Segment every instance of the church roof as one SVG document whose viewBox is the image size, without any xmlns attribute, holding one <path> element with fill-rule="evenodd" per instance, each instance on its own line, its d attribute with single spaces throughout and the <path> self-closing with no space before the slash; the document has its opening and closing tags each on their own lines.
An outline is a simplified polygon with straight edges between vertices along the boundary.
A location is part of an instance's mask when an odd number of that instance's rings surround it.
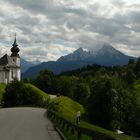
<svg viewBox="0 0 140 140">
<path fill-rule="evenodd" d="M 16 67 L 17 67 L 15 63 L 12 59 L 11 57 L 6 54 L 1 58 L 0 59 L 0 65 L 3 66 Z"/>
</svg>

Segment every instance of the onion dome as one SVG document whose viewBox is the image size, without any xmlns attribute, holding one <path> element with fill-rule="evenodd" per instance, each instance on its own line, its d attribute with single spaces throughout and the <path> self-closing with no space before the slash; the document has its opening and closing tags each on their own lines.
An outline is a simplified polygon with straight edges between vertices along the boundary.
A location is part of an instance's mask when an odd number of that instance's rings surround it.
<svg viewBox="0 0 140 140">
<path fill-rule="evenodd" d="M 19 56 L 18 52 L 21 50 L 18 48 L 18 45 L 16 41 L 16 35 L 15 38 L 14 42 L 12 46 L 13 46 L 11 49 L 12 54 L 10 55 L 13 56 Z"/>
</svg>

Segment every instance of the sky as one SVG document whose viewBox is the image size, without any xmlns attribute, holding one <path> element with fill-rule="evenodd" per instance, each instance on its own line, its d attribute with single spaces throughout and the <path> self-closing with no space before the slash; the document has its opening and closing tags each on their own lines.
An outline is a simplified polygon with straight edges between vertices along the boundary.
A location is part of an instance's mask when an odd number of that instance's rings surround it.
<svg viewBox="0 0 140 140">
<path fill-rule="evenodd" d="M 140 0 L 74 0 L 0 0 L 0 6 L 1 4 L 0 13 L 0 56 L 6 53 L 11 53 L 9 51 L 14 40 L 14 34 L 16 33 L 17 37 L 17 41 L 19 45 L 20 49 L 20 53 L 21 57 L 29 61 L 42 61 L 57 60 L 60 56 L 68 54 L 72 52 L 80 47 L 91 51 L 95 51 L 101 48 L 104 44 L 108 44 L 128 55 L 135 56 L 140 56 Z"/>
</svg>

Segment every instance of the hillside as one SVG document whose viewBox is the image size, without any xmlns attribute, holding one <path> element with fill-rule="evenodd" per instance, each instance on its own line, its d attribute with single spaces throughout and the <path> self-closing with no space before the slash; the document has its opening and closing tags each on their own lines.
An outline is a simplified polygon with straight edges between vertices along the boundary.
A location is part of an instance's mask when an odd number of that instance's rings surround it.
<svg viewBox="0 0 140 140">
<path fill-rule="evenodd" d="M 85 113 L 85 110 L 83 106 L 71 99 L 67 97 L 62 96 L 62 97 L 55 98 L 51 99 L 50 104 L 55 104 L 55 108 L 53 108 L 56 113 L 57 111 L 57 114 L 63 118 L 64 118 L 69 121 L 70 121 L 75 124 L 76 122 L 76 112 L 80 110 L 82 115 Z M 91 129 L 96 132 L 99 133 L 105 134 L 110 136 L 111 137 L 118 137 L 122 140 L 133 140 L 133 138 L 125 135 L 121 135 L 119 136 L 116 132 L 110 131 L 106 129 L 99 127 L 95 125 L 93 125 L 82 120 L 81 121 L 80 126 L 86 128 Z M 69 138 L 69 134 L 65 133 Z M 86 139 L 89 139 L 87 138 L 89 137 L 85 136 Z"/>
<path fill-rule="evenodd" d="M 31 89 L 31 92 L 41 95 L 44 99 L 44 101 L 48 99 L 49 97 L 49 95 L 41 90 L 35 86 L 29 83 L 25 84 L 25 86 Z"/>
<path fill-rule="evenodd" d="M 75 122 L 75 119 L 77 111 L 81 110 L 80 111 L 82 115 L 85 111 L 84 107 L 77 102 L 76 102 L 73 100 L 67 97 L 62 96 L 62 97 L 55 98 L 51 99 L 50 103 L 52 104 L 56 104 L 56 107 L 55 105 L 54 110 L 57 110 L 57 114 L 58 113 L 63 117 L 74 122 Z"/>
</svg>

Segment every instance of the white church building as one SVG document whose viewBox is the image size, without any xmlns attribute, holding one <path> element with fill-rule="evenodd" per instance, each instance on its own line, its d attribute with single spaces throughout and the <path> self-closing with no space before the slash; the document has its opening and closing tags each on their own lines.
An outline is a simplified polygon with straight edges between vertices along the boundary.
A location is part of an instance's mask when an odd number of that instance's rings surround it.
<svg viewBox="0 0 140 140">
<path fill-rule="evenodd" d="M 16 79 L 16 80 L 20 81 L 21 77 L 20 70 L 20 57 L 18 53 L 19 53 L 20 49 L 19 50 L 18 45 L 16 41 L 16 36 L 15 39 L 11 49 L 11 56 L 10 56 L 6 54 L 2 57 L 0 59 L 0 83 L 5 83 L 5 84 L 9 83 L 14 80 Z"/>
</svg>

